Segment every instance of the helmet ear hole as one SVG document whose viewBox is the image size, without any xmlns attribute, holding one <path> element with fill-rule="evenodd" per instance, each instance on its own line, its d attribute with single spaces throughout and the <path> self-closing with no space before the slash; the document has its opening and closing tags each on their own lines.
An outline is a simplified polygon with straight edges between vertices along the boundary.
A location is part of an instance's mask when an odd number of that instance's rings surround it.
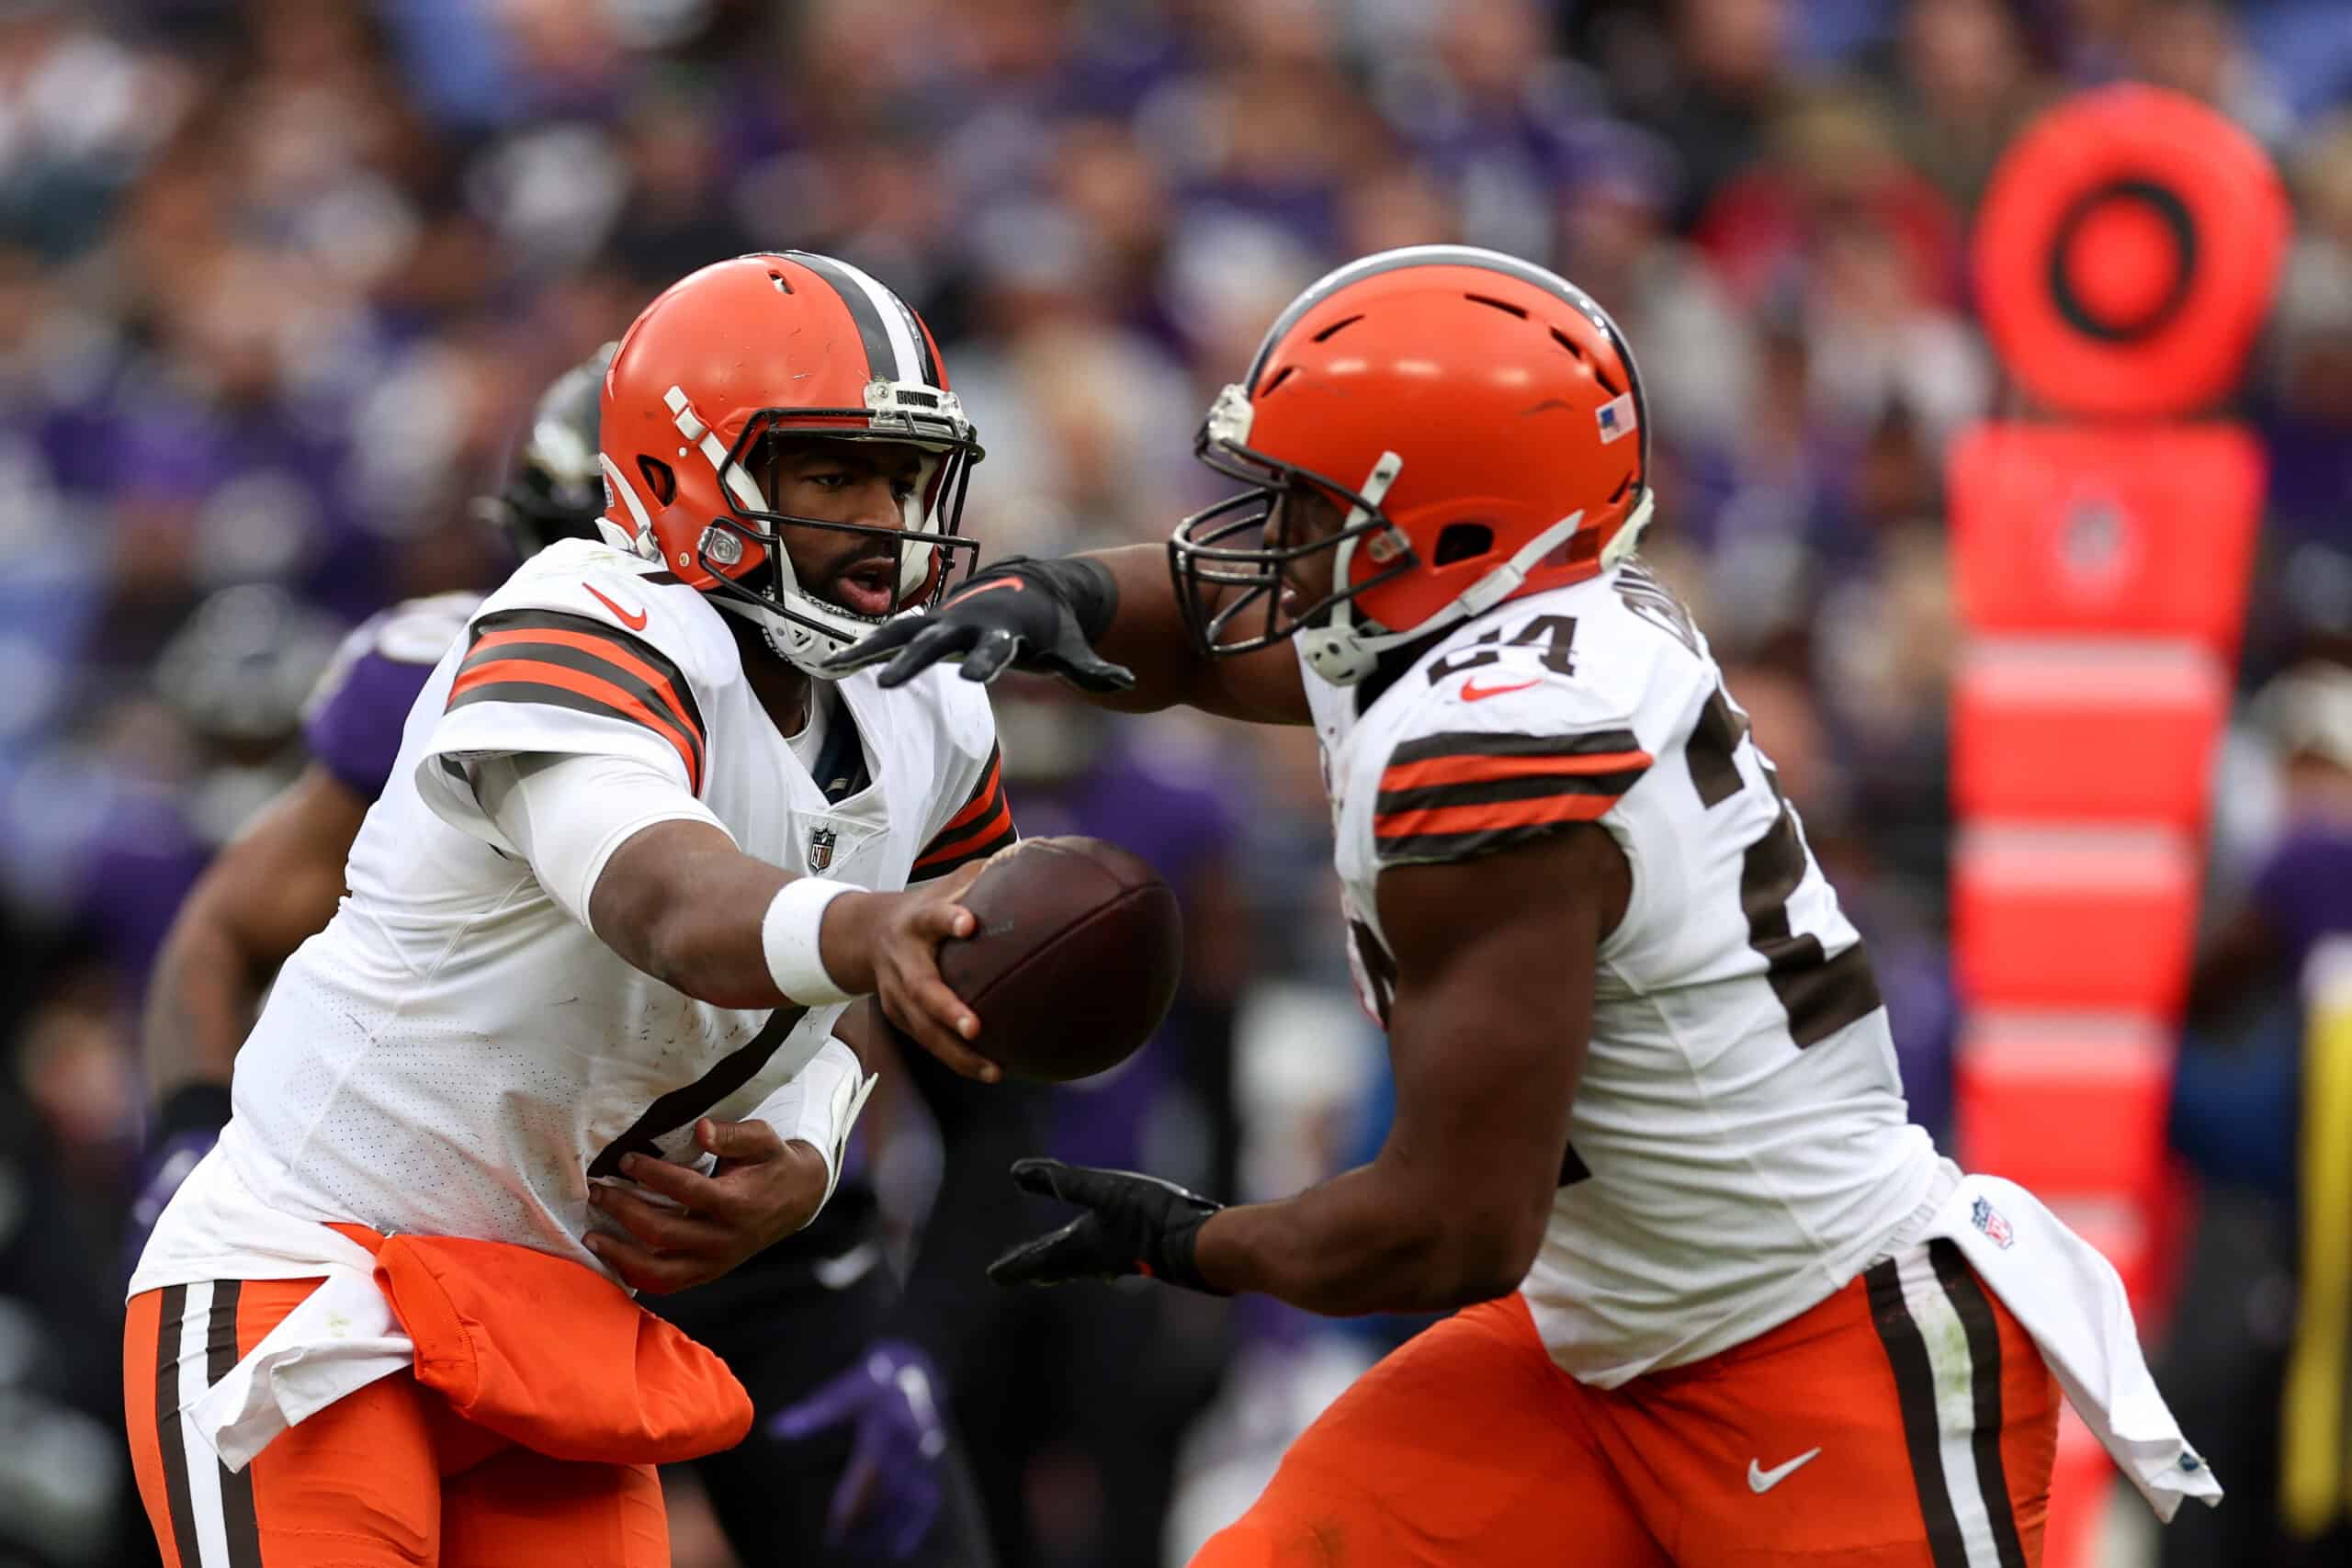
<svg viewBox="0 0 2352 1568">
<path fill-rule="evenodd" d="M 639 471 L 658 505 L 667 507 L 674 502 L 677 491 L 675 473 L 668 463 L 642 454 L 638 460 Z"/>
<path fill-rule="evenodd" d="M 1453 523 L 1445 526 L 1440 535 L 1433 552 L 1431 566 L 1442 567 L 1458 561 L 1480 558 L 1490 552 L 1494 546 L 1494 532 L 1487 525 L 1476 523 Z"/>
</svg>

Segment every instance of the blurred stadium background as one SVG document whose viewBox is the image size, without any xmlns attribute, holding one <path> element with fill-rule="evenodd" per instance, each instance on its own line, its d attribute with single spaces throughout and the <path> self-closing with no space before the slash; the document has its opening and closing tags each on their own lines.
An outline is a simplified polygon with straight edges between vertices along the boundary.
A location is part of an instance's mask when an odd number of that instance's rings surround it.
<svg viewBox="0 0 2352 1568">
<path fill-rule="evenodd" d="M 209 854 L 293 768 L 300 702 L 347 626 L 401 596 L 493 583 L 512 564 L 473 515 L 534 392 L 688 269 L 754 247 L 806 246 L 858 260 L 925 312 L 989 449 L 968 515 L 988 557 L 1156 537 L 1214 490 L 1189 453 L 1199 415 L 1292 292 L 1340 258 L 1399 243 L 1464 239 L 1548 262 L 1616 311 L 1644 361 L 1665 502 L 1648 553 L 1693 602 L 1880 965 L 1917 1119 L 1944 1133 L 1953 1108 L 1948 688 L 1956 641 L 1942 460 L 1956 430 L 2010 405 L 1964 265 L 1972 218 L 1996 159 L 2033 115 L 2077 89 L 2129 78 L 2169 86 L 2226 113 L 2277 161 L 2297 223 L 2274 307 L 2231 412 L 2257 433 L 2270 465 L 2247 626 L 2211 798 L 2201 926 L 2147 1330 L 2176 1406 L 2233 1493 L 2168 1533 L 2165 1568 L 2352 1561 L 2344 1532 L 2297 1541 L 2278 1533 L 2279 1371 L 2298 1318 L 2298 1221 L 2352 1215 L 2352 1191 L 2308 1193 L 2297 1152 L 2305 1021 L 2291 954 L 2351 924 L 2352 845 L 2352 14 L 2343 0 L 0 0 L 0 1564 L 150 1561 L 116 1433 L 120 1219 L 145 1111 L 135 1043 L 143 977 L 177 900 Z M 1384 1116 L 1377 1043 L 1348 998 L 1312 738 L 1170 718 L 1108 730 L 1045 690 L 1014 689 L 1001 705 L 1016 813 L 1030 834 L 1083 829 L 1149 853 L 1193 903 L 1193 980 L 1164 1038 L 1107 1083 L 1004 1099 L 1030 1143 L 1244 1196 L 1288 1191 L 1368 1150 Z M 1253 1495 L 1286 1438 L 1409 1323 L 1337 1324 L 1146 1289 L 992 1302 L 982 1286 L 945 1355 L 1011 1564 L 1132 1566 L 1181 1555 Z M 681 1568 L 731 1562 L 683 1484 L 674 1525 Z M 910 1236 L 939 1170 L 918 1154 L 882 1175 Z M 2160 1561 L 2128 1513 L 2100 1546 L 2111 1564 Z"/>
</svg>

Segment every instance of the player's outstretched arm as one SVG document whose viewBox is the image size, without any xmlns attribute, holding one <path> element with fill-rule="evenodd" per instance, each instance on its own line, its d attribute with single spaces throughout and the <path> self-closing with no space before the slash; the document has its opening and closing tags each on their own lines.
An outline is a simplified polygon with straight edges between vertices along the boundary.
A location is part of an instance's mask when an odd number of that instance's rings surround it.
<svg viewBox="0 0 2352 1568">
<path fill-rule="evenodd" d="M 1623 858 L 1603 829 L 1584 826 L 1462 863 L 1394 866 L 1378 882 L 1379 911 L 1397 967 L 1388 1028 L 1396 1096 L 1396 1117 L 1374 1161 L 1284 1201 L 1225 1209 L 1203 1226 L 1195 1252 L 1203 1276 L 1217 1289 L 1261 1291 L 1322 1314 L 1446 1310 L 1510 1292 L 1532 1267 L 1549 1216 L 1566 1150 L 1569 1112 L 1587 1049 L 1598 945 L 1621 914 L 1630 881 Z"/>
<path fill-rule="evenodd" d="M 1326 1314 L 1446 1310 L 1505 1293 L 1520 1284 L 1539 1248 L 1566 1154 L 1569 1111 L 1586 1051 L 1598 943 L 1621 915 L 1630 882 L 1624 860 L 1600 828 L 1581 827 L 1468 863 L 1392 868 L 1379 881 L 1380 911 L 1399 970 L 1388 1021 L 1398 1110 L 1376 1160 L 1283 1201 L 1226 1208 L 1149 1177 L 1024 1159 L 1013 1170 L 1023 1189 L 1080 1205 L 1087 1211 L 1060 1230 L 1012 1249 L 989 1269 L 999 1283 L 1046 1283 L 1138 1273 L 1218 1293 L 1256 1290 Z"/>
<path fill-rule="evenodd" d="M 881 684 L 895 687 L 941 660 L 960 662 L 964 678 L 986 682 L 1008 668 L 1060 676 L 1096 705 L 1134 713 L 1183 705 L 1256 723 L 1309 722 L 1296 656 L 1283 646 L 1232 659 L 1210 660 L 1198 652 L 1180 608 L 1164 547 L 1141 545 L 1047 560 L 1010 558 L 984 569 L 930 615 L 893 620 L 827 666 L 842 673 L 881 662 Z"/>
</svg>

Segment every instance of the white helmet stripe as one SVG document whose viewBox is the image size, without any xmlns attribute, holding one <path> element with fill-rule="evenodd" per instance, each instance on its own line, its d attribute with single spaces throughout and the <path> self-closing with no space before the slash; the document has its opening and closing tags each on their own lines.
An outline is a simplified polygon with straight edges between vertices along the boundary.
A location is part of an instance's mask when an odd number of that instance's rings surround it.
<svg viewBox="0 0 2352 1568">
<path fill-rule="evenodd" d="M 895 294 L 860 268 L 834 258 L 833 265 L 867 297 L 879 315 L 896 363 L 889 378 L 899 382 L 933 385 L 923 373 L 924 353 L 910 310 Z"/>
</svg>

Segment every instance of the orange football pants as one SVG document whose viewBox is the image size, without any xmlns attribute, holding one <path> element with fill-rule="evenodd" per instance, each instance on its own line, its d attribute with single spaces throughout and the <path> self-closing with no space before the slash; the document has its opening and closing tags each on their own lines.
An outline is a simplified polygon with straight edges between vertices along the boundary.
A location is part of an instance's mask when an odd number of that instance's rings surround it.
<svg viewBox="0 0 2352 1568">
<path fill-rule="evenodd" d="M 1419 1335 L 1372 1369 L 1296 1440 L 1257 1504 L 1193 1558 L 1194 1568 L 1378 1568 L 1466 1564 L 1518 1568 L 2039 1568 L 2056 1436 L 2058 1391 L 2029 1337 L 1945 1241 L 1884 1262 L 1801 1316 L 1719 1355 L 1607 1390 L 1579 1384 L 1551 1361 L 1520 1296 L 1471 1307 Z"/>
<path fill-rule="evenodd" d="M 167 1566 L 180 1568 L 501 1568 L 528 1563 L 592 1568 L 666 1568 L 671 1557 L 659 1479 L 653 1467 L 557 1461 L 524 1449 L 463 1419 L 406 1371 L 369 1384 L 277 1437 L 243 1472 L 231 1473 L 198 1436 L 184 1432 L 177 1411 L 197 1391 L 179 1388 L 184 1355 L 201 1343 L 209 1382 L 216 1382 L 320 1283 L 318 1279 L 215 1282 L 142 1292 L 130 1303 L 124 1342 L 124 1388 L 136 1483 Z"/>
</svg>

